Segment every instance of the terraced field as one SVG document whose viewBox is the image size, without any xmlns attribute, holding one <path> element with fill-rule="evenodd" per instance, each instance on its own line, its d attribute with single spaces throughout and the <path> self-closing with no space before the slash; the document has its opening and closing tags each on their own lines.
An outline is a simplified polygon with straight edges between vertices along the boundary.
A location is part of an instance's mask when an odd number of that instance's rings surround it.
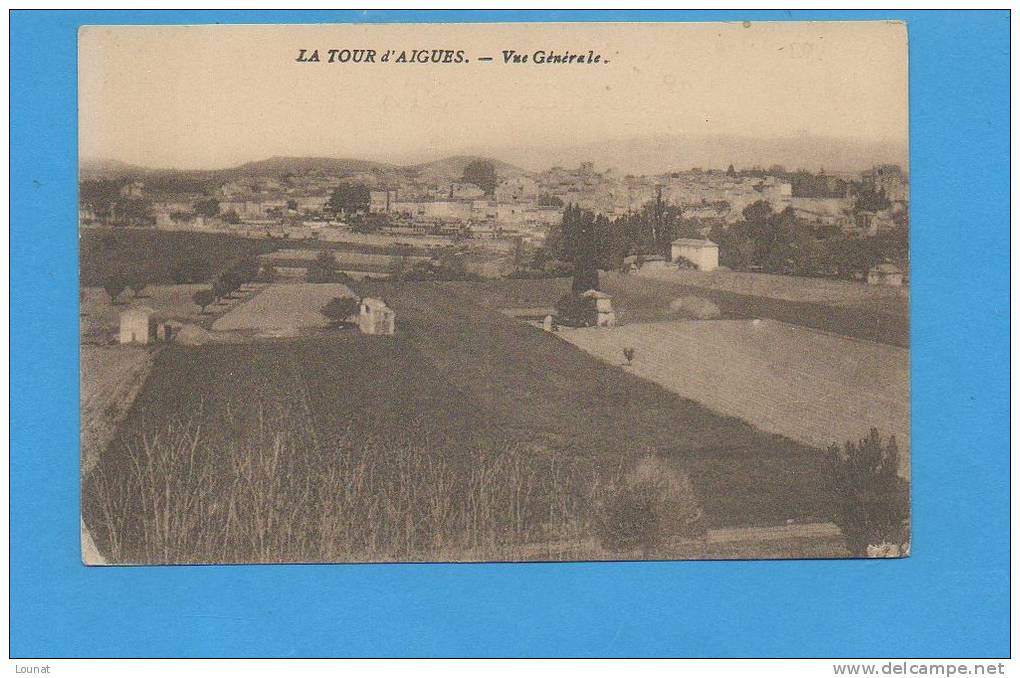
<svg viewBox="0 0 1020 678">
<path fill-rule="evenodd" d="M 332 252 L 340 270 L 349 272 L 390 273 L 399 257 L 392 253 L 365 253 L 340 250 Z M 314 261 L 320 254 L 320 250 L 306 249 L 284 249 L 261 257 L 276 266 L 297 268 L 306 267 Z M 429 256 L 411 254 L 402 257 L 407 267 L 421 261 L 429 261 Z"/>
<path fill-rule="evenodd" d="M 714 302 L 728 318 L 765 318 L 842 335 L 905 348 L 909 346 L 909 325 L 905 305 L 899 302 L 896 311 L 892 312 L 881 303 L 865 303 L 863 296 L 860 304 L 801 301 L 746 294 L 642 276 L 616 273 L 600 273 L 601 288 L 612 296 L 618 319 L 621 323 L 640 323 L 670 320 L 675 316 L 669 310 L 670 301 L 678 297 L 693 295 Z M 451 289 L 486 308 L 527 307 L 549 306 L 570 289 L 570 279 L 543 279 L 539 280 L 496 280 L 477 283 L 448 283 Z M 806 298 L 813 298 L 812 294 L 806 292 Z"/>
<path fill-rule="evenodd" d="M 320 312 L 321 308 L 333 298 L 353 295 L 352 290 L 341 284 L 288 284 L 282 283 L 268 286 L 253 298 L 233 309 L 215 321 L 211 327 L 216 331 L 227 331 L 290 332 L 305 328 L 325 327 L 329 322 Z"/>
<path fill-rule="evenodd" d="M 908 311 L 909 291 L 907 287 L 874 286 L 859 282 L 758 273 L 719 270 L 710 272 L 691 270 L 649 270 L 638 272 L 641 277 L 655 278 L 680 284 L 725 291 L 739 294 L 800 302 L 820 303 L 835 306 L 880 308 L 888 312 L 906 316 Z"/>
<path fill-rule="evenodd" d="M 622 364 L 624 348 L 635 348 L 635 356 L 629 370 L 686 398 L 693 399 L 723 414 L 738 417 L 760 428 L 819 448 L 864 436 L 873 425 L 884 435 L 895 434 L 905 465 L 909 459 L 910 422 L 909 399 L 909 355 L 906 349 L 847 338 L 768 320 L 752 321 L 722 320 L 664 322 L 628 325 L 609 329 L 564 329 L 557 335 L 610 363 Z"/>
<path fill-rule="evenodd" d="M 601 460 L 619 461 L 651 449 L 678 460 L 690 473 L 712 526 L 779 525 L 790 519 L 809 521 L 826 517 L 829 503 L 821 479 L 822 456 L 818 449 L 761 430 L 735 417 L 724 415 L 615 365 L 602 361 L 548 333 L 476 303 L 488 289 L 489 300 L 510 296 L 522 306 L 548 292 L 534 293 L 533 282 L 569 288 L 569 281 L 513 281 L 486 283 L 452 283 L 401 285 L 385 283 L 357 284 L 359 291 L 384 298 L 397 311 L 397 333 L 473 402 L 500 421 L 505 430 L 518 431 L 546 447 Z"/>
<path fill-rule="evenodd" d="M 910 346 L 909 321 L 905 302 L 894 299 L 896 310 L 890 311 L 887 300 L 880 299 L 868 301 L 864 293 L 868 288 L 862 285 L 859 302 L 851 304 L 845 299 L 838 302 L 816 302 L 810 286 L 805 289 L 804 300 L 741 293 L 681 282 L 634 275 L 611 273 L 603 275 L 604 289 L 615 295 L 617 289 L 626 295 L 661 301 L 684 295 L 696 295 L 709 300 L 718 305 L 730 317 L 765 318 L 851 337 L 906 348 Z M 665 320 L 662 316 L 646 315 L 637 321 Z M 621 307 L 627 309 L 625 300 Z"/>
</svg>

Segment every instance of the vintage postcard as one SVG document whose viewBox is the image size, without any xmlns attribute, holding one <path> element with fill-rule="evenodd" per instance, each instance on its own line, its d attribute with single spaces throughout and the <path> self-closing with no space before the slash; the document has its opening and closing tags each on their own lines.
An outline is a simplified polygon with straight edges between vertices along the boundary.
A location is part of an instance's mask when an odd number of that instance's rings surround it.
<svg viewBox="0 0 1020 678">
<path fill-rule="evenodd" d="M 901 22 L 88 26 L 79 31 L 79 100 L 82 558 L 88 564 L 293 563 L 897 557 L 910 552 L 909 219 L 907 28 Z"/>
</svg>

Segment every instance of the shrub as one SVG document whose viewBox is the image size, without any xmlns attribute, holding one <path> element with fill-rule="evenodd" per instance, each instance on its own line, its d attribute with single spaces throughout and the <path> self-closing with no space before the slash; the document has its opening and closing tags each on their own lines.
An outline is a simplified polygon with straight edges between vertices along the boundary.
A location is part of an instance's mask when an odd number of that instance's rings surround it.
<svg viewBox="0 0 1020 678">
<path fill-rule="evenodd" d="M 350 317 L 358 313 L 359 309 L 359 302 L 352 297 L 344 296 L 346 297 L 335 297 L 320 309 L 321 314 L 331 321 L 334 326 L 340 326 L 346 324 Z"/>
<path fill-rule="evenodd" d="M 205 313 L 205 309 L 216 300 L 216 295 L 211 289 L 202 289 L 195 292 L 192 299 L 196 305 L 200 306 L 202 313 Z"/>
<path fill-rule="evenodd" d="M 232 267 L 242 284 L 250 282 L 257 278 L 260 270 L 260 262 L 256 257 L 249 255 L 243 257 L 236 263 Z"/>
<path fill-rule="evenodd" d="M 617 552 L 640 550 L 646 556 L 656 552 L 669 540 L 676 537 L 701 538 L 706 532 L 703 521 L 703 513 L 688 475 L 671 461 L 650 454 L 641 457 L 628 472 L 603 507 L 597 525 L 600 541 L 606 549 Z"/>
<path fill-rule="evenodd" d="M 695 296 L 684 296 L 673 299 L 670 303 L 669 308 L 670 312 L 681 317 L 702 320 L 719 318 L 721 315 L 721 310 L 716 304 L 706 299 Z"/>
<path fill-rule="evenodd" d="M 326 249 L 321 251 L 313 262 L 306 268 L 306 278 L 308 282 L 317 283 L 327 283 L 334 282 L 336 274 L 339 264 L 331 250 Z"/>
<path fill-rule="evenodd" d="M 557 321 L 564 325 L 575 327 L 587 327 L 596 325 L 597 315 L 594 301 L 581 295 L 571 292 L 562 296 L 556 303 Z"/>
<path fill-rule="evenodd" d="M 697 270 L 697 265 L 689 259 L 681 255 L 679 255 L 673 260 L 679 269 Z"/>
<path fill-rule="evenodd" d="M 219 276 L 214 284 L 214 289 L 223 294 L 218 294 L 221 298 L 228 297 L 238 290 L 243 283 L 237 271 L 232 269 L 228 269 Z"/>
<path fill-rule="evenodd" d="M 216 300 L 222 299 L 228 296 L 233 290 L 227 281 L 221 277 L 213 281 L 212 291 Z"/>
<path fill-rule="evenodd" d="M 869 545 L 907 541 L 905 524 L 909 516 L 909 484 L 898 475 L 899 455 L 894 435 L 883 445 L 877 429 L 872 428 L 868 437 L 855 444 L 849 441 L 841 448 L 834 444 L 828 450 L 823 471 L 827 490 L 832 493 L 831 519 L 842 531 L 848 549 L 853 556 L 867 556 Z"/>
</svg>

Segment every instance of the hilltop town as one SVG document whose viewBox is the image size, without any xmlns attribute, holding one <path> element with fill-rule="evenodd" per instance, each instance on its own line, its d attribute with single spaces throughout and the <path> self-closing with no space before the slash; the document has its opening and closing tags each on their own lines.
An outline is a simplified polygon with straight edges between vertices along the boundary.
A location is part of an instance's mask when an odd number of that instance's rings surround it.
<svg viewBox="0 0 1020 678">
<path fill-rule="evenodd" d="M 905 271 L 909 185 L 906 173 L 897 165 L 879 165 L 856 172 L 789 170 L 780 166 L 718 169 L 696 168 L 656 175 L 631 175 L 585 162 L 575 168 L 554 167 L 537 173 L 483 157 L 457 156 L 430 163 L 404 167 L 374 162 L 308 158 L 275 158 L 221 171 L 156 171 L 112 163 L 83 163 L 80 212 L 82 225 L 115 225 L 227 233 L 248 238 L 285 238 L 291 241 L 349 241 L 353 235 L 376 235 L 375 244 L 384 245 L 406 240 L 433 245 L 486 241 L 487 249 L 504 252 L 548 249 L 542 261 L 559 259 L 558 232 L 568 205 L 604 221 L 611 268 L 619 267 L 626 256 L 670 256 L 663 244 L 638 237 L 612 236 L 615 231 L 634 230 L 633 219 L 668 221 L 637 228 L 668 230 L 669 241 L 678 237 L 710 239 L 720 246 L 719 263 L 728 268 L 814 276 L 864 279 L 869 268 L 886 263 Z M 484 275 L 521 268 L 521 260 L 478 270 Z M 762 253 L 763 241 L 786 240 L 773 252 Z"/>
</svg>

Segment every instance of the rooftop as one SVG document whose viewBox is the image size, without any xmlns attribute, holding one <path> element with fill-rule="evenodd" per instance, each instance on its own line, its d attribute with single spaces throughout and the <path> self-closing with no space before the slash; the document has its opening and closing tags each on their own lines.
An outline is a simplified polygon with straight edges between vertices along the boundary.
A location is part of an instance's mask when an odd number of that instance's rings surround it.
<svg viewBox="0 0 1020 678">
<path fill-rule="evenodd" d="M 674 245 L 678 245 L 696 247 L 718 247 L 717 244 L 707 239 L 683 238 L 678 238 L 671 243 Z"/>
</svg>

